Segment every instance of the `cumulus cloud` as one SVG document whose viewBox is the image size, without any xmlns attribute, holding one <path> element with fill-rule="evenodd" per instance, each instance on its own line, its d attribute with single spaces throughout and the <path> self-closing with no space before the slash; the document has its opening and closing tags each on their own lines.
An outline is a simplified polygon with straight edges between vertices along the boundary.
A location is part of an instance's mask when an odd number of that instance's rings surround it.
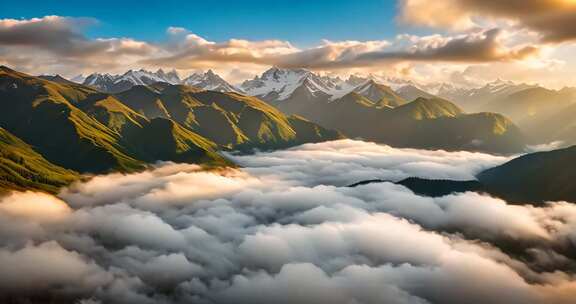
<svg viewBox="0 0 576 304">
<path fill-rule="evenodd" d="M 538 48 L 534 46 L 525 46 L 514 49 L 506 48 L 501 40 L 502 29 L 493 29 L 478 33 L 474 33 L 453 37 L 442 37 L 437 35 L 429 37 L 414 37 L 415 45 L 406 52 L 384 52 L 363 54 L 359 56 L 359 60 L 398 59 L 396 60 L 425 61 L 484 62 L 500 61 L 519 60 L 535 55 L 538 51 Z"/>
<path fill-rule="evenodd" d="M 66 203 L 59 199 L 50 195 L 46 194 L 30 192 L 24 192 L 22 193 L 13 193 L 3 198 L 0 204 L 0 214 L 4 214 L 13 217 L 20 217 L 34 221 L 38 221 L 42 222 L 47 221 L 56 221 L 61 220 L 71 213 L 71 210 Z"/>
<path fill-rule="evenodd" d="M 418 0 L 401 0 L 401 19 L 407 22 L 427 26 L 455 28 L 459 29 L 473 27 L 481 23 L 478 19 L 505 19 L 540 33 L 544 42 L 562 42 L 576 39 L 576 29 L 572 26 L 576 20 L 576 2 L 569 0 L 534 0 L 530 1 L 518 0 L 499 1 L 471 0 L 442 0 L 433 2 Z"/>
<path fill-rule="evenodd" d="M 157 65 L 174 65 L 182 69 L 196 68 L 212 62 L 235 63 L 246 63 L 277 66 L 289 68 L 304 68 L 328 70 L 335 69 L 367 67 L 404 61 L 453 62 L 467 63 L 522 60 L 538 53 L 539 49 L 535 46 L 527 46 L 507 47 L 502 41 L 502 30 L 494 29 L 476 33 L 472 33 L 450 37 L 438 35 L 426 37 L 410 36 L 402 36 L 396 41 L 323 41 L 322 45 L 307 49 L 298 49 L 286 42 L 273 40 L 256 42 L 234 39 L 224 43 L 219 43 L 208 41 L 194 34 L 189 33 L 179 42 L 171 45 L 170 54 L 164 57 L 148 59 L 143 63 Z M 178 36 L 182 34 L 180 30 L 174 35 Z M 170 34 L 175 31 L 169 30 Z"/>
<path fill-rule="evenodd" d="M 66 189 L 57 198 L 42 194 L 18 193 L 0 199 L 0 288 L 5 291 L 0 298 L 10 300 L 31 296 L 85 303 L 468 303 L 569 303 L 575 291 L 573 245 L 576 235 L 576 208 L 572 203 L 556 202 L 539 207 L 511 205 L 499 199 L 476 193 L 460 193 L 438 198 L 422 197 L 399 185 L 387 182 L 350 188 L 345 186 L 358 181 L 376 178 L 395 181 L 411 176 L 467 180 L 483 169 L 503 163 L 507 158 L 478 153 L 399 149 L 360 141 L 343 140 L 305 145 L 286 150 L 248 155 L 229 155 L 243 168 L 205 171 L 194 165 L 162 163 L 150 171 L 128 175 L 114 174 L 99 176 Z M 36 206 L 47 205 L 46 220 L 41 212 L 32 212 L 22 206 L 31 201 Z"/>
<path fill-rule="evenodd" d="M 13 19 L 0 19 L 0 63 L 12 65 L 26 71 L 45 71 L 58 72 L 81 71 L 85 69 L 93 69 L 98 67 L 111 69 L 124 62 L 150 55 L 158 51 L 156 47 L 149 43 L 128 38 L 104 38 L 92 39 L 87 37 L 83 32 L 85 28 L 98 22 L 90 18 L 78 18 L 55 16 L 45 16 L 47 17 L 17 20 Z"/>
<path fill-rule="evenodd" d="M 143 41 L 128 37 L 90 38 L 85 35 L 85 28 L 98 22 L 94 19 L 53 16 L 47 16 L 42 18 L 22 19 L 0 19 L 0 64 L 10 65 L 17 69 L 32 73 L 61 73 L 73 77 L 74 73 L 107 72 L 120 72 L 130 68 L 175 68 L 181 71 L 191 71 L 199 69 L 215 68 L 227 70 L 241 69 L 245 71 L 258 71 L 271 65 L 289 68 L 305 68 L 328 71 L 347 69 L 374 69 L 406 62 L 448 62 L 465 63 L 521 61 L 538 54 L 540 47 L 511 42 L 502 30 L 490 30 L 454 35 L 415 36 L 401 35 L 396 39 L 365 41 L 321 41 L 318 45 L 307 48 L 298 48 L 290 42 L 276 39 L 260 40 L 250 40 L 235 38 L 223 41 L 211 41 L 182 27 L 169 27 L 163 40 L 155 42 Z"/>
</svg>

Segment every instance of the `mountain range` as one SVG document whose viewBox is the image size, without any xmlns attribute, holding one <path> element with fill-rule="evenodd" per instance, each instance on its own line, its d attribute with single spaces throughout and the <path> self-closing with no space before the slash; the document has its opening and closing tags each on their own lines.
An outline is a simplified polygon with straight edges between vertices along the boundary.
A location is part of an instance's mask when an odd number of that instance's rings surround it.
<svg viewBox="0 0 576 304">
<path fill-rule="evenodd" d="M 123 74 L 117 75 L 94 73 L 86 77 L 78 76 L 74 78 L 76 81 L 104 92 L 111 93 L 116 93 L 124 91 L 136 85 L 150 85 L 161 82 L 171 84 L 181 84 L 190 85 L 201 89 L 222 92 L 234 92 L 241 93 L 241 90 L 228 83 L 222 78 L 211 70 L 204 73 L 195 73 L 186 78 L 182 79 L 175 70 L 165 72 L 161 69 L 153 72 L 141 69 L 139 70 L 129 70 Z"/>
<path fill-rule="evenodd" d="M 159 160 L 202 164 L 206 166 L 235 166 L 220 151 L 283 148 L 298 144 L 344 138 L 339 129 L 346 135 L 405 147 L 477 150 L 504 153 L 517 153 L 524 148 L 523 135 L 511 120 L 500 114 L 485 112 L 468 114 L 456 103 L 428 92 L 413 84 L 407 84 L 394 88 L 369 78 L 350 77 L 346 80 L 313 74 L 308 71 L 272 69 L 240 86 L 251 95 L 234 92 L 222 85 L 211 87 L 223 91 L 203 89 L 197 86 L 219 81 L 220 77 L 210 71 L 195 77 L 189 83 L 204 84 L 196 86 L 181 84 L 177 74 L 161 72 L 153 73 L 164 80 L 159 81 L 145 72 L 131 74 L 143 76 L 136 81 L 132 76 L 126 89 L 112 94 L 53 75 L 32 76 L 0 66 L 0 106 L 6 110 L 0 112 L 0 189 L 32 189 L 54 192 L 60 187 L 80 178 L 83 174 L 115 171 L 128 172 L 142 169 Z M 576 149 L 572 148 L 526 155 L 501 166 L 480 173 L 476 182 L 431 181 L 410 179 L 400 183 L 424 195 L 441 195 L 455 191 L 482 191 L 517 202 L 576 199 L 576 191 L 572 185 L 576 173 L 569 164 L 576 156 Z M 558 132 L 568 132 L 574 124 L 568 110 L 575 107 L 570 100 L 573 89 L 549 90 L 540 87 L 504 88 L 515 84 L 503 82 L 498 90 L 480 90 L 501 96 L 484 104 L 494 106 L 500 98 L 508 98 L 510 109 L 530 105 L 537 109 L 558 104 L 559 114 L 556 109 L 544 116 L 557 117 Z"/>
<path fill-rule="evenodd" d="M 395 78 L 384 78 L 371 75 L 364 77 L 353 75 L 345 79 L 339 77 L 323 76 L 305 69 L 286 69 L 273 67 L 258 76 L 234 86 L 212 71 L 193 74 L 182 80 L 176 71 L 165 72 L 161 69 L 155 72 L 143 70 L 131 70 L 121 75 L 99 74 L 92 74 L 85 78 L 80 76 L 74 78 L 84 84 L 105 92 L 118 93 L 137 85 L 149 85 L 159 82 L 190 85 L 200 89 L 223 92 L 235 92 L 259 98 L 288 113 L 295 113 L 312 120 L 318 119 L 305 108 L 312 102 L 318 101 L 325 103 L 339 99 L 354 91 L 376 103 L 392 101 L 394 105 L 408 101 L 412 101 L 421 97 L 428 99 L 441 98 L 452 102 L 467 112 L 485 112 L 502 114 L 512 122 L 525 135 L 524 139 L 530 144 L 539 144 L 557 141 L 563 142 L 567 145 L 576 143 L 576 130 L 571 118 L 576 112 L 576 88 L 566 88 L 559 90 L 552 90 L 534 84 L 516 83 L 499 79 L 481 86 L 459 86 L 447 83 L 443 83 L 420 85 L 412 81 Z M 386 94 L 386 100 L 380 100 L 385 96 L 380 94 Z M 363 136 L 370 139 L 375 136 Z"/>
<path fill-rule="evenodd" d="M 259 97 L 289 115 L 294 114 L 304 117 L 325 127 L 341 130 L 346 136 L 366 139 L 395 146 L 455 150 L 471 150 L 504 153 L 521 152 L 524 147 L 524 139 L 519 129 L 505 116 L 491 112 L 483 113 L 467 114 L 456 104 L 426 92 L 412 84 L 404 84 L 394 89 L 371 78 L 350 77 L 346 80 L 318 75 L 303 69 L 291 70 L 287 69 L 271 68 L 260 76 L 243 83 L 241 87 L 247 94 Z"/>
<path fill-rule="evenodd" d="M 325 120 L 324 113 L 330 113 L 329 119 L 340 122 L 338 128 L 349 136 L 357 136 L 378 141 L 382 135 L 350 132 L 345 123 L 350 120 L 343 116 L 333 115 L 339 99 L 347 100 L 356 99 L 356 104 L 368 105 L 370 102 L 380 108 L 385 105 L 393 107 L 421 98 L 428 100 L 442 100 L 449 101 L 460 108 L 461 114 L 470 113 L 477 113 L 472 120 L 491 120 L 494 126 L 511 126 L 513 133 L 522 132 L 522 141 L 531 144 L 542 144 L 552 142 L 562 142 L 566 145 L 576 144 L 576 123 L 573 118 L 576 114 L 576 88 L 565 88 L 558 90 L 549 89 L 535 84 L 518 83 L 498 79 L 481 86 L 459 86 L 445 83 L 421 85 L 403 79 L 350 76 L 347 80 L 337 77 L 321 76 L 305 69 L 291 69 L 271 68 L 261 75 L 242 83 L 241 89 L 248 94 L 259 97 L 287 113 L 297 114 L 329 127 L 336 127 Z M 368 100 L 361 100 L 347 95 L 354 91 Z M 475 142 L 490 140 L 485 138 L 470 139 Z M 400 140 L 396 140 L 390 143 L 400 145 L 405 144 Z M 456 134 L 455 136 L 466 138 L 468 134 Z M 384 118 L 376 116 L 377 121 L 381 122 Z"/>
<path fill-rule="evenodd" d="M 84 84 L 108 92 L 115 92 L 117 97 L 130 104 L 132 96 L 144 96 L 151 100 L 163 100 L 160 83 L 176 85 L 187 85 L 199 90 L 204 90 L 242 94 L 263 100 L 287 115 L 297 115 L 327 128 L 340 130 L 349 137 L 357 137 L 398 146 L 425 148 L 439 148 L 453 150 L 465 149 L 501 153 L 521 152 L 524 147 L 524 137 L 514 123 L 506 117 L 491 111 L 486 113 L 468 114 L 461 108 L 448 100 L 427 92 L 412 82 L 398 79 L 383 79 L 372 76 L 362 77 L 352 75 L 346 79 L 317 74 L 305 69 L 288 69 L 273 67 L 262 74 L 244 82 L 237 88 L 210 70 L 205 73 L 194 74 L 182 81 L 174 70 L 167 73 L 162 70 L 151 72 L 145 70 L 129 71 L 121 75 L 93 74 L 84 80 Z M 170 118 L 170 114 L 160 106 L 139 111 L 148 111 L 147 115 L 158 115 Z M 180 117 L 180 123 L 192 128 L 191 124 Z M 233 132 L 226 132 L 226 137 L 233 137 Z M 148 91 L 142 86 L 155 87 Z"/>
<path fill-rule="evenodd" d="M 497 80 L 479 88 L 466 89 L 444 86 L 438 91 L 437 95 L 451 100 L 466 109 L 472 111 L 484 111 L 500 113 L 510 118 L 524 133 L 528 142 L 532 144 L 539 144 L 557 141 L 563 142 L 567 145 L 576 144 L 576 127 L 574 119 L 576 112 L 576 88 L 565 88 L 557 90 L 549 89 L 538 85 L 517 83 L 507 81 Z"/>
<path fill-rule="evenodd" d="M 164 82 L 151 85 L 137 85 L 117 96 L 53 76 L 36 77 L 15 71 L 5 67 L 0 67 L 0 105 L 4 110 L 0 112 L 2 164 L 0 180 L 9 181 L 1 184 L 18 186 L 18 176 L 45 176 L 33 187 L 43 190 L 54 190 L 56 186 L 68 182 L 80 173 L 99 173 L 113 171 L 131 171 L 143 169 L 149 164 L 159 160 L 202 164 L 206 166 L 234 165 L 218 151 L 229 149 L 266 149 L 341 138 L 340 134 L 295 116 L 289 117 L 258 99 L 234 93 L 225 93 L 205 91 L 182 85 L 172 85 Z M 39 174 L 49 171 L 55 174 Z"/>
</svg>

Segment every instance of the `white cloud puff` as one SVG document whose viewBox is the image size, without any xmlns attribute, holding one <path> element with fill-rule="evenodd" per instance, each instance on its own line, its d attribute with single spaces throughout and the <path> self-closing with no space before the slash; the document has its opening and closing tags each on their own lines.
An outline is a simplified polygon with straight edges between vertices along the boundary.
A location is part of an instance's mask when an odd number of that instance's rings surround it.
<svg viewBox="0 0 576 304">
<path fill-rule="evenodd" d="M 566 202 L 549 203 L 540 207 L 511 205 L 501 200 L 477 193 L 462 193 L 436 198 L 418 196 L 402 186 L 387 182 L 350 188 L 345 186 L 366 179 L 398 180 L 411 176 L 467 180 L 483 169 L 503 163 L 507 158 L 478 153 L 398 149 L 361 141 L 341 140 L 252 155 L 231 155 L 243 168 L 202 172 L 198 166 L 165 163 L 147 172 L 124 175 L 114 174 L 99 176 L 65 190 L 57 198 L 42 194 L 22 193 L 1 198 L 0 205 L 1 228 L 0 233 L 0 288 L 7 290 L 0 298 L 12 301 L 29 297 L 86 303 L 460 303 L 571 303 L 569 295 L 575 293 L 573 242 L 576 238 L 576 207 Z M 21 207 L 32 198 L 45 214 Z"/>
</svg>

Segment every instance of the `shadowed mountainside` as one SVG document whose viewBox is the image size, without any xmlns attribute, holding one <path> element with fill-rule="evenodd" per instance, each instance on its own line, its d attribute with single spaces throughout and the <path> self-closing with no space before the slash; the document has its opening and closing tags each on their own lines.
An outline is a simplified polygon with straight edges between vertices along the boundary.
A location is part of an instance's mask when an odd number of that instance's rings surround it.
<svg viewBox="0 0 576 304">
<path fill-rule="evenodd" d="M 563 201 L 576 202 L 576 167 L 571 165 L 576 161 L 576 146 L 547 152 L 533 153 L 518 157 L 502 165 L 483 171 L 477 175 L 477 180 L 465 181 L 441 180 L 432 180 L 413 177 L 394 183 L 405 186 L 420 195 L 436 197 L 455 193 L 471 191 L 485 193 L 504 199 L 508 202 L 522 204 L 539 204 L 549 201 Z M 349 186 L 354 187 L 372 183 L 387 182 L 383 180 L 365 180 Z"/>
<path fill-rule="evenodd" d="M 478 180 L 488 188 L 491 193 L 511 201 L 518 202 L 532 202 L 555 201 L 563 200 L 576 202 L 576 167 L 572 165 L 576 162 L 576 145 L 568 148 L 545 152 L 533 153 L 522 156 L 500 166 L 484 171 L 478 175 Z"/>
<path fill-rule="evenodd" d="M 5 130 L 0 127 L 0 194 L 8 189 L 14 189 L 18 190 L 35 189 L 53 193 L 57 191 L 59 187 L 66 185 L 80 177 L 74 172 L 52 164 L 35 151 L 28 145 Z"/>
</svg>

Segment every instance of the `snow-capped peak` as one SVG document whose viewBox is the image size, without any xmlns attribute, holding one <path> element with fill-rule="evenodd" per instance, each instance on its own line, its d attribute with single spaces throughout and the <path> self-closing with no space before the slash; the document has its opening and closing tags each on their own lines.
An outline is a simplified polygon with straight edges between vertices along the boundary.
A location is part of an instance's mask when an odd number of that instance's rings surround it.
<svg viewBox="0 0 576 304">
<path fill-rule="evenodd" d="M 208 72 L 202 73 L 195 73 L 181 81 L 184 84 L 196 87 L 201 89 L 214 91 L 225 92 L 236 92 L 241 93 L 242 91 L 229 83 L 217 74 L 210 70 L 206 71 Z"/>
<path fill-rule="evenodd" d="M 173 84 L 180 84 L 181 82 L 179 75 L 174 69 L 169 72 L 165 72 L 164 70 L 160 69 L 155 72 L 153 72 L 143 69 L 138 70 L 129 70 L 122 74 L 116 75 L 95 73 L 90 75 L 84 79 L 83 84 L 94 87 L 100 90 L 113 93 L 128 89 L 136 85 L 150 85 L 155 83 L 162 82 Z"/>
<path fill-rule="evenodd" d="M 181 80 L 178 74 L 175 69 L 170 70 L 172 71 L 166 72 L 161 69 L 160 69 L 154 74 L 169 83 L 176 84 L 180 83 L 182 81 Z"/>
<path fill-rule="evenodd" d="M 86 81 L 86 76 L 85 76 L 81 74 L 80 74 L 78 75 L 77 75 L 71 78 L 70 81 L 80 84 L 84 83 L 85 79 Z"/>
<path fill-rule="evenodd" d="M 182 80 L 176 70 L 166 71 L 162 69 L 158 69 L 155 73 L 144 69 L 138 70 L 130 70 L 121 75 L 99 74 L 95 73 L 87 77 L 83 82 L 86 85 L 92 86 L 100 90 L 113 93 L 128 89 L 136 85 L 149 85 L 160 82 L 172 84 L 185 84 L 194 86 L 201 89 L 225 92 L 241 92 L 239 89 L 231 85 L 218 75 L 211 70 L 204 73 L 195 73 Z"/>
<path fill-rule="evenodd" d="M 269 101 L 280 101 L 288 99 L 297 89 L 306 89 L 307 93 L 315 96 L 319 94 L 331 96 L 338 95 L 344 95 L 344 91 L 349 91 L 352 87 L 340 78 L 325 76 L 320 76 L 306 69 L 288 69 L 276 67 L 272 67 L 266 71 L 260 76 L 256 76 L 254 79 L 245 81 L 240 87 L 248 94 L 259 97 Z"/>
<path fill-rule="evenodd" d="M 83 84 L 91 86 L 96 86 L 100 83 L 105 82 L 113 82 L 116 78 L 118 76 L 114 76 L 106 73 L 106 74 L 93 73 L 86 77 L 83 83 Z"/>
<path fill-rule="evenodd" d="M 173 73 L 167 74 L 161 69 L 155 72 L 152 72 L 142 69 L 136 71 L 134 70 L 130 70 L 115 79 L 115 82 L 118 83 L 127 81 L 132 83 L 135 85 L 148 85 L 159 82 L 164 82 L 172 84 L 179 84 L 180 80 L 178 76 L 174 71 L 174 75 Z"/>
</svg>

